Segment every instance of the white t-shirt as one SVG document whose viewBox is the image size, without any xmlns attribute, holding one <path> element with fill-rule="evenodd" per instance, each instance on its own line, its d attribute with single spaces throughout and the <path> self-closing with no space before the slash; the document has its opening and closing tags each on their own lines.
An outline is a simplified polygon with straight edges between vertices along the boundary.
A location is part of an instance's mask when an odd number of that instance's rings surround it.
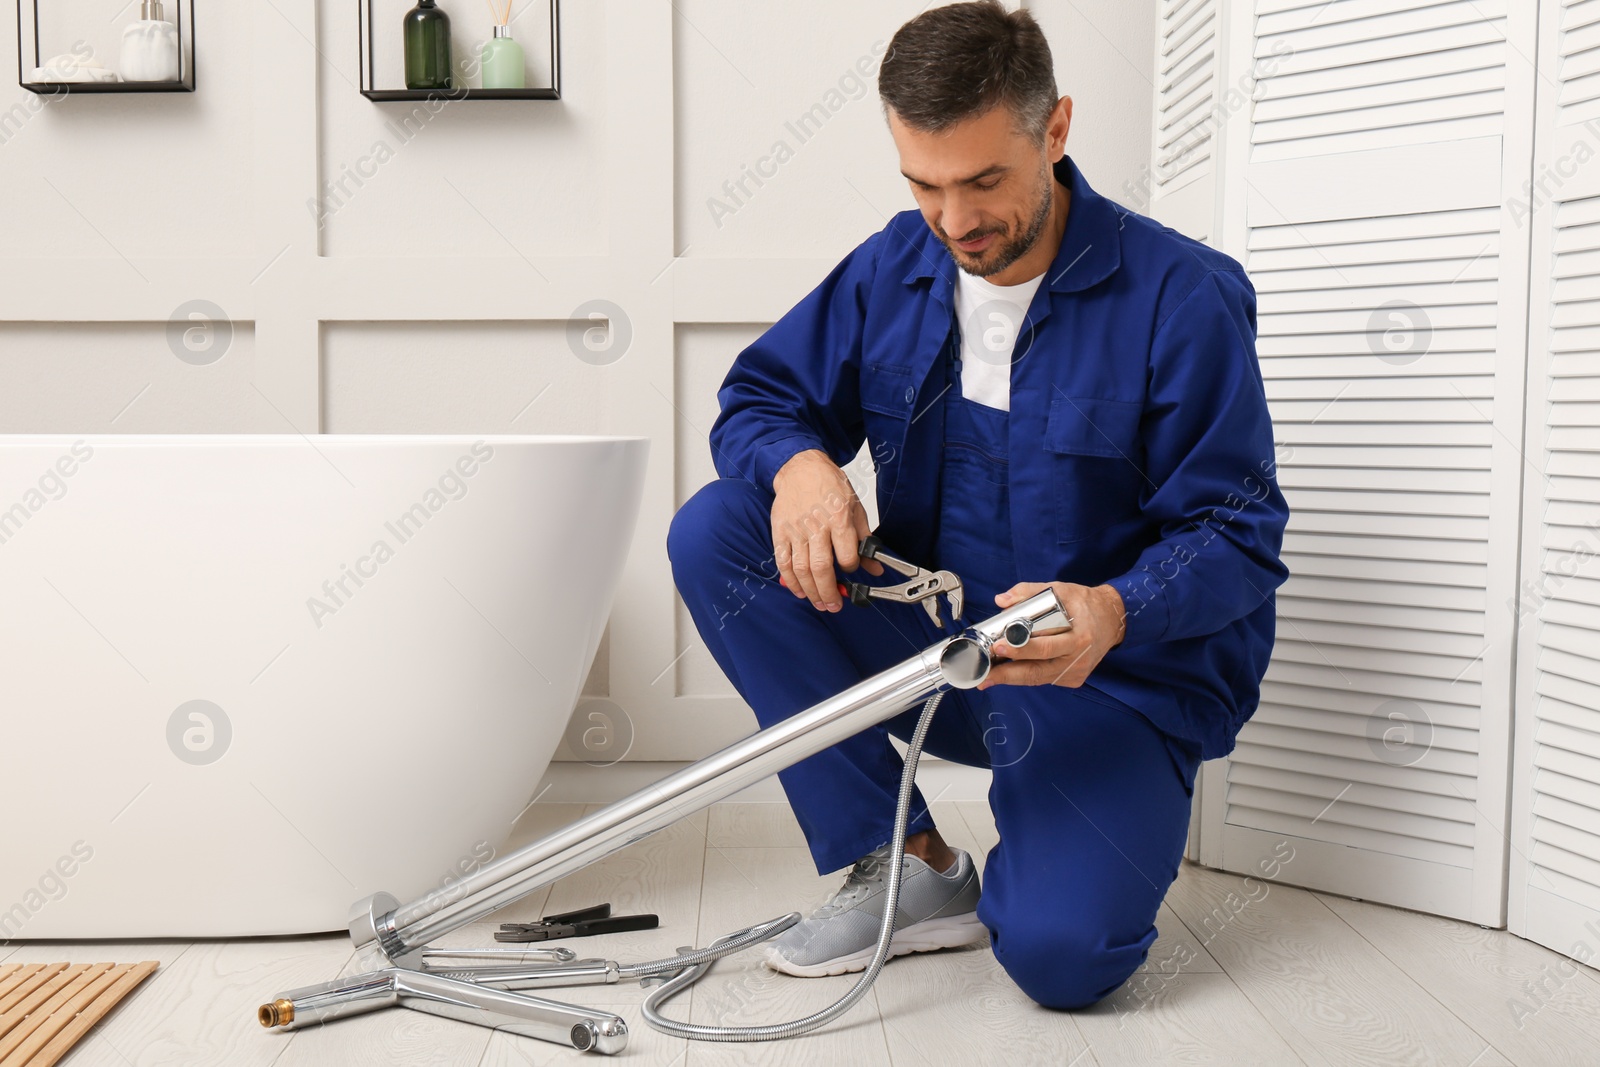
<svg viewBox="0 0 1600 1067">
<path fill-rule="evenodd" d="M 1027 281 L 1012 286 L 1001 286 L 958 269 L 955 293 L 955 310 L 961 341 L 961 390 L 968 400 L 1009 412 L 1011 360 L 1018 335 L 1027 336 L 1026 321 L 1027 310 L 1043 278 L 1043 273 Z"/>
</svg>

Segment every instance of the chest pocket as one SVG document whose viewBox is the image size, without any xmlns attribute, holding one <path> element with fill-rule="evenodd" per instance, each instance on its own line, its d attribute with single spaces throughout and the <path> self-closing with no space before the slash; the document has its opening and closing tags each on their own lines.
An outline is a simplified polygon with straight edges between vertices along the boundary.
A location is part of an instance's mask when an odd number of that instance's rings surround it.
<svg viewBox="0 0 1600 1067">
<path fill-rule="evenodd" d="M 1146 484 L 1139 428 L 1142 406 L 1135 402 L 1058 395 L 1051 402 L 1047 420 L 1044 448 L 1050 455 L 1058 542 L 1077 542 L 1137 517 L 1142 490 Z"/>
<path fill-rule="evenodd" d="M 867 363 L 861 367 L 860 384 L 861 407 L 867 412 L 908 420 L 912 415 L 916 392 L 910 368 L 884 364 Z"/>
</svg>

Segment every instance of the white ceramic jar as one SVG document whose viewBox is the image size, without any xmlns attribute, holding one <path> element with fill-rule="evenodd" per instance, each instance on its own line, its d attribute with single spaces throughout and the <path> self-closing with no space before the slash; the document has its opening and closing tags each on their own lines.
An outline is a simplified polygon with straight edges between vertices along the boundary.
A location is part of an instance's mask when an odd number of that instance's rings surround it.
<svg viewBox="0 0 1600 1067">
<path fill-rule="evenodd" d="M 164 19 L 161 0 L 142 0 L 140 19 L 125 27 L 120 52 L 119 73 L 123 81 L 176 81 L 179 75 L 179 45 L 177 27 Z"/>
</svg>

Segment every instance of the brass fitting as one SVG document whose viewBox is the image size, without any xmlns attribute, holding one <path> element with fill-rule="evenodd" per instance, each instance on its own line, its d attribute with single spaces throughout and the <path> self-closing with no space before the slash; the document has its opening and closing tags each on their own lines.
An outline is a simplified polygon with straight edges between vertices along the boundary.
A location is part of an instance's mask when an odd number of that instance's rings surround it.
<svg viewBox="0 0 1600 1067">
<path fill-rule="evenodd" d="M 293 1021 L 295 1015 L 293 1002 L 286 999 L 278 999 L 271 1003 L 262 1005 L 258 1010 L 258 1021 L 262 1027 L 286 1026 Z"/>
</svg>

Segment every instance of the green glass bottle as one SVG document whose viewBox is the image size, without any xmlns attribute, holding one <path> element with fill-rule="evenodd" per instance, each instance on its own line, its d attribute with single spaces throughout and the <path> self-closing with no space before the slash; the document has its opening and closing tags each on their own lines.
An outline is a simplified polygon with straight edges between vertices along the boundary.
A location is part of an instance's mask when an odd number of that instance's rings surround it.
<svg viewBox="0 0 1600 1067">
<path fill-rule="evenodd" d="M 405 81 L 408 89 L 451 89 L 451 48 L 449 16 L 436 6 L 436 0 L 418 0 L 417 6 L 405 15 L 403 24 L 405 68 Z"/>
</svg>

